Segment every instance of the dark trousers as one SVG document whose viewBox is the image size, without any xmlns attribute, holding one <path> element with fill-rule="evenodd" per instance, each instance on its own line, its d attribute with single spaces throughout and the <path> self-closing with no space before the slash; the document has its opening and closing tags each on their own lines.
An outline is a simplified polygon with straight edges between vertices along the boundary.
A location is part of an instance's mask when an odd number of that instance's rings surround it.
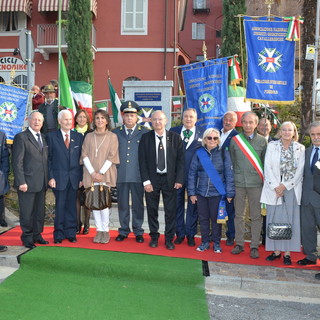
<svg viewBox="0 0 320 320">
<path fill-rule="evenodd" d="M 142 226 L 144 219 L 144 206 L 143 201 L 144 189 L 142 183 L 131 183 L 117 183 L 118 206 L 119 222 L 120 223 L 119 234 L 126 236 L 130 233 L 130 212 L 129 195 L 131 192 L 132 210 L 132 229 L 135 235 L 143 235 L 144 231 Z"/>
<path fill-rule="evenodd" d="M 5 210 L 4 201 L 4 197 L 2 194 L 0 197 L 0 221 L 3 220 L 5 220 Z"/>
<path fill-rule="evenodd" d="M 217 223 L 217 219 L 220 199 L 221 199 L 221 196 L 213 197 L 204 197 L 197 195 L 198 214 L 201 234 L 202 242 L 210 242 L 210 234 L 213 241 L 216 242 L 220 242 L 221 238 L 221 224 Z"/>
<path fill-rule="evenodd" d="M 77 193 L 77 189 L 74 189 L 69 181 L 65 190 L 59 190 L 53 189 L 55 197 L 56 203 L 55 209 L 54 232 L 54 240 L 62 240 L 66 238 L 73 238 L 76 236 L 77 224 L 77 213 L 76 209 Z"/>
<path fill-rule="evenodd" d="M 183 187 L 177 190 L 177 201 L 176 224 L 176 233 L 177 237 L 183 238 L 187 235 L 187 238 L 194 237 L 197 233 L 197 226 L 198 216 L 197 205 L 192 203 L 188 196 L 186 215 L 185 214 L 185 197 L 186 189 L 187 188 Z"/>
<path fill-rule="evenodd" d="M 159 228 L 158 213 L 160 196 L 160 192 L 162 193 L 165 215 L 165 235 L 166 241 L 172 241 L 174 237 L 175 231 L 175 226 L 176 204 L 177 199 L 176 194 L 176 189 L 169 187 L 166 175 L 157 175 L 157 183 L 153 187 L 153 192 L 145 193 L 146 197 L 147 211 L 150 234 L 151 238 L 159 239 Z"/>
<path fill-rule="evenodd" d="M 235 230 L 234 221 L 235 215 L 234 200 L 232 199 L 233 200 L 229 203 L 230 202 L 226 201 L 226 210 L 228 215 L 227 226 L 227 230 L 226 234 L 227 238 L 235 238 Z"/>
<path fill-rule="evenodd" d="M 42 239 L 41 234 L 43 231 L 45 211 L 45 188 L 39 192 L 23 192 L 18 189 L 18 197 L 20 212 L 20 224 L 22 231 L 21 239 L 23 243 L 31 242 Z"/>
</svg>

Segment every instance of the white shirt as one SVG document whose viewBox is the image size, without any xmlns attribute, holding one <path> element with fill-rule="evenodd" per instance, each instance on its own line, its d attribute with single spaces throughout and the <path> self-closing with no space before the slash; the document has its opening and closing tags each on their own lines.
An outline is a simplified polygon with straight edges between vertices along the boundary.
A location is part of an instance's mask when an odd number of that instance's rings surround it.
<svg viewBox="0 0 320 320">
<path fill-rule="evenodd" d="M 157 173 L 166 173 L 167 171 L 166 154 L 166 132 L 164 129 L 164 132 L 162 136 L 162 144 L 164 149 L 165 163 L 165 169 L 162 171 L 161 171 L 157 169 Z M 156 151 L 156 159 L 158 159 L 158 148 L 160 143 L 160 139 L 158 137 L 159 135 L 155 132 Z"/>
<path fill-rule="evenodd" d="M 28 127 L 29 130 L 33 135 L 36 141 L 38 142 L 38 138 L 37 134 L 40 134 L 39 137 L 40 135 L 40 140 L 43 146 L 42 136 L 41 138 L 41 134 L 42 133 L 38 132 L 38 133 L 35 131 L 30 127 Z"/>
<path fill-rule="evenodd" d="M 189 140 L 186 146 L 186 150 L 194 140 L 195 136 L 196 127 L 194 126 L 193 128 L 189 129 L 192 133 L 192 134 L 189 138 Z M 184 127 L 186 126 L 183 126 L 181 132 L 180 136 L 183 141 L 185 137 L 183 133 L 183 132 L 188 129 Z"/>
<path fill-rule="evenodd" d="M 230 130 L 226 132 L 222 131 L 224 130 L 222 127 L 221 131 L 220 140 L 220 147 L 221 147 L 229 135 L 233 129 Z"/>
<path fill-rule="evenodd" d="M 69 142 L 71 141 L 70 134 L 70 129 L 68 132 L 64 132 L 64 131 L 60 129 L 61 132 L 63 136 L 63 141 L 67 140 L 66 139 L 66 134 L 68 134 Z"/>
<path fill-rule="evenodd" d="M 127 131 L 131 128 L 127 128 L 124 124 L 125 132 L 126 130 L 126 135 L 128 135 L 129 131 Z M 132 130 L 131 135 L 133 133 L 136 127 L 136 125 L 132 128 L 130 129 Z"/>
</svg>

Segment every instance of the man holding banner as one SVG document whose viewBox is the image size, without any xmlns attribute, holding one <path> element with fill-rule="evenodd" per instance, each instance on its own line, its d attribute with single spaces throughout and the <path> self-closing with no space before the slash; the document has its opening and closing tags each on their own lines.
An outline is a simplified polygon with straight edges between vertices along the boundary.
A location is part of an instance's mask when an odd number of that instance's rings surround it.
<svg viewBox="0 0 320 320">
<path fill-rule="evenodd" d="M 257 115 L 250 111 L 243 114 L 241 121 L 243 128 L 243 134 L 236 135 L 231 141 L 229 149 L 234 169 L 234 178 L 236 190 L 235 203 L 235 236 L 236 246 L 232 249 L 231 253 L 237 255 L 244 251 L 245 215 L 246 198 L 248 199 L 249 207 L 249 213 L 251 220 L 251 233 L 250 258 L 259 258 L 258 248 L 260 243 L 260 237 L 262 222 L 260 199 L 263 183 L 263 163 L 267 146 L 267 142 L 265 138 L 255 132 L 259 120 Z"/>
</svg>

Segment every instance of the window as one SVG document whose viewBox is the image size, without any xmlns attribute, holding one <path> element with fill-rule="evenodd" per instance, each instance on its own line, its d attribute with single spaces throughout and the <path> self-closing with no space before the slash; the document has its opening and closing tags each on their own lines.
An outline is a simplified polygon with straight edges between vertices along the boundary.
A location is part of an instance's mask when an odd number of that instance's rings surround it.
<svg viewBox="0 0 320 320">
<path fill-rule="evenodd" d="M 195 40 L 205 40 L 205 24 L 199 23 L 192 23 L 192 39 Z"/>
<path fill-rule="evenodd" d="M 13 79 L 12 84 L 15 85 L 19 86 L 25 89 L 27 89 L 27 76 L 23 75 L 18 75 L 20 76 L 17 76 Z"/>
<path fill-rule="evenodd" d="M 193 8 L 196 9 L 206 9 L 207 7 L 206 0 L 193 0 Z"/>
<path fill-rule="evenodd" d="M 148 0 L 122 0 L 122 13 L 121 30 L 121 34 L 126 35 L 147 35 Z"/>
<path fill-rule="evenodd" d="M 23 12 L 0 12 L 0 32 L 17 31 L 26 28 L 26 14 Z"/>
</svg>

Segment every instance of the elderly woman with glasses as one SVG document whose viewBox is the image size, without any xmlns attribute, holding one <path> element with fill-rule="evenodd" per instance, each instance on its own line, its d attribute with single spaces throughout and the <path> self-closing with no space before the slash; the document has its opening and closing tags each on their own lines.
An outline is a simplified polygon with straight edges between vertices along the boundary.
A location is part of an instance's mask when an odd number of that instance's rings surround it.
<svg viewBox="0 0 320 320">
<path fill-rule="evenodd" d="M 210 234 L 213 239 L 214 245 L 213 249 L 215 253 L 221 253 L 222 251 L 220 244 L 221 238 L 221 224 L 217 222 L 218 213 L 220 201 L 224 195 L 229 203 L 235 195 L 233 172 L 230 156 L 228 151 L 219 149 L 220 136 L 219 131 L 213 128 L 209 128 L 204 133 L 201 147 L 196 152 L 191 162 L 188 179 L 188 194 L 192 203 L 197 203 L 202 242 L 196 251 L 204 251 L 210 249 Z"/>
<path fill-rule="evenodd" d="M 300 252 L 301 248 L 300 233 L 300 203 L 302 191 L 303 173 L 305 158 L 305 147 L 298 142 L 298 133 L 295 125 L 292 121 L 282 122 L 279 134 L 280 139 L 276 141 L 272 141 L 268 144 L 264 164 L 264 184 L 261 197 L 261 202 L 266 204 L 267 215 L 266 222 L 266 226 L 270 223 L 289 223 L 292 227 L 292 238 L 289 240 L 273 240 L 266 237 L 266 251 L 274 251 L 265 259 L 268 261 L 273 261 L 281 258 L 281 252 L 284 252 L 283 261 L 284 265 L 291 265 L 291 259 L 290 252 Z"/>
</svg>

